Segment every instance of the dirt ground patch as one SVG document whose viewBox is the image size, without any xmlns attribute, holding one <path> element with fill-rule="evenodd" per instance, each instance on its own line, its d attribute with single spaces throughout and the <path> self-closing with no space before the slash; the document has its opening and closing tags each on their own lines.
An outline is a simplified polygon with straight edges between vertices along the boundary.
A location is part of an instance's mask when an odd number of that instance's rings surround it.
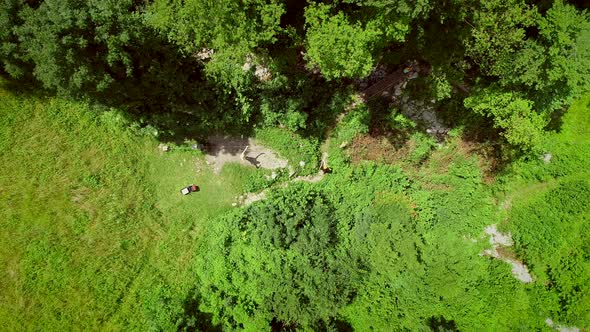
<svg viewBox="0 0 590 332">
<path fill-rule="evenodd" d="M 355 138 L 347 148 L 347 153 L 350 157 L 353 164 L 357 164 L 367 160 L 391 164 L 402 159 L 406 155 L 408 147 L 404 146 L 397 148 L 396 147 L 387 136 L 377 136 L 363 135 Z"/>
<path fill-rule="evenodd" d="M 218 135 L 209 137 L 206 158 L 207 163 L 212 166 L 215 173 L 219 173 L 225 163 L 238 163 L 255 167 L 259 167 L 267 169 L 277 169 L 287 167 L 288 161 L 279 157 L 270 149 L 258 144 L 254 138 L 244 138 Z M 242 153 L 247 146 L 248 148 L 242 160 Z"/>
</svg>

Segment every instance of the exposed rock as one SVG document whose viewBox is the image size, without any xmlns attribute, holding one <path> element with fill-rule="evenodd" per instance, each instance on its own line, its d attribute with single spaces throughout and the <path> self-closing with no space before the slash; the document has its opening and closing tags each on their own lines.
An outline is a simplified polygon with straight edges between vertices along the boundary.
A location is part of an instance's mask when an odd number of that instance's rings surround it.
<svg viewBox="0 0 590 332">
<path fill-rule="evenodd" d="M 160 144 L 159 147 L 163 152 L 167 152 L 171 150 L 169 146 L 164 144 Z"/>
<path fill-rule="evenodd" d="M 257 76 L 259 80 L 265 82 L 265 81 L 269 81 L 272 77 L 272 75 L 270 69 L 261 65 L 256 65 L 255 76 Z"/>
<path fill-rule="evenodd" d="M 503 261 L 510 263 L 512 266 L 512 274 L 519 280 L 525 283 L 529 283 L 533 281 L 532 275 L 529 272 L 527 266 L 522 263 L 518 261 L 507 259 Z"/>
<path fill-rule="evenodd" d="M 494 224 L 485 228 L 485 233 L 489 235 L 490 235 L 490 243 L 494 246 L 500 245 L 505 246 L 512 246 L 513 244 L 512 238 L 510 233 L 504 233 L 506 234 L 501 233 L 497 230 L 497 226 Z"/>
<path fill-rule="evenodd" d="M 214 54 L 214 50 L 212 49 L 206 48 L 202 48 L 200 51 L 194 54 L 194 57 L 202 61 L 209 59 Z"/>
<path fill-rule="evenodd" d="M 250 166 L 254 166 L 267 169 L 277 169 L 287 167 L 288 161 L 279 157 L 270 149 L 258 144 L 256 140 L 251 138 L 245 138 L 215 135 L 208 138 L 208 147 L 205 158 L 209 165 L 213 165 L 214 172 L 219 173 L 225 163 L 230 163 L 232 162 Z M 247 152 L 243 149 L 248 146 Z"/>
<path fill-rule="evenodd" d="M 533 281 L 533 277 L 529 272 L 527 267 L 522 262 L 508 257 L 504 257 L 498 249 L 500 247 L 508 247 L 514 245 L 510 233 L 501 233 L 497 230 L 497 226 L 494 224 L 485 228 L 485 233 L 491 236 L 489 241 L 493 248 L 484 250 L 484 254 L 501 260 L 512 265 L 512 273 L 515 278 L 525 283 L 529 283 Z"/>
<path fill-rule="evenodd" d="M 552 319 L 548 318 L 545 321 L 545 322 L 549 327 L 553 327 L 554 325 L 554 321 L 553 323 Z"/>
<path fill-rule="evenodd" d="M 552 154 L 548 153 L 547 153 L 543 155 L 543 161 L 547 164 L 549 164 L 550 163 L 552 158 Z"/>
<path fill-rule="evenodd" d="M 581 330 L 580 328 L 576 327 L 567 327 L 559 325 L 555 325 L 555 324 L 552 319 L 548 318 L 545 321 L 546 324 L 550 327 L 560 332 L 580 332 Z"/>
<path fill-rule="evenodd" d="M 560 326 L 556 329 L 560 332 L 579 332 L 581 331 L 580 328 L 574 327 L 564 327 Z"/>
</svg>

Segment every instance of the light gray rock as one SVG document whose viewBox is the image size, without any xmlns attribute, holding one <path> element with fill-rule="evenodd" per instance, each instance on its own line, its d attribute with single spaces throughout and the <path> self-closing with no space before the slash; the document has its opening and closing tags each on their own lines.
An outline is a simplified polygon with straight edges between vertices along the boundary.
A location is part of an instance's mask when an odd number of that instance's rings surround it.
<svg viewBox="0 0 590 332">
<path fill-rule="evenodd" d="M 547 164 L 549 164 L 550 163 L 552 158 L 552 154 L 548 153 L 547 153 L 543 155 L 543 161 Z"/>
</svg>

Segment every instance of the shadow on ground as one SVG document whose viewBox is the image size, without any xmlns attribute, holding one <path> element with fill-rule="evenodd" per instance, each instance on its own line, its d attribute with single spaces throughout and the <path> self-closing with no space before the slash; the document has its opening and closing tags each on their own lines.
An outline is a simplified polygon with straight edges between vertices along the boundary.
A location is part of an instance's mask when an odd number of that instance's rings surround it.
<svg viewBox="0 0 590 332">
<path fill-rule="evenodd" d="M 211 332 L 219 332 L 223 331 L 221 327 L 212 323 L 212 314 L 204 313 L 199 310 L 200 298 L 192 291 L 193 295 L 188 297 L 183 303 L 184 309 L 183 317 L 178 329 L 180 331 L 187 331 L 194 332 L 198 331 Z"/>
</svg>

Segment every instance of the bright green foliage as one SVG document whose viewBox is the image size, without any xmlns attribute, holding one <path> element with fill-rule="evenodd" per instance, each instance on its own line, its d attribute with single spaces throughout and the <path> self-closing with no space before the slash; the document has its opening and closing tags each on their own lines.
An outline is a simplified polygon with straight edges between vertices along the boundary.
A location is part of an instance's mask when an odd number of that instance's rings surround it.
<svg viewBox="0 0 590 332">
<path fill-rule="evenodd" d="M 559 321 L 577 326 L 588 326 L 590 322 L 590 213 L 588 209 L 590 202 L 590 183 L 582 178 L 578 180 L 563 180 L 558 186 L 535 198 L 527 201 L 526 205 L 516 205 L 510 215 L 510 228 L 514 230 L 518 252 L 527 264 L 533 267 L 533 272 L 546 287 L 551 296 L 547 296 L 546 310 Z"/>
<path fill-rule="evenodd" d="M 415 222 L 412 218 L 412 212 L 407 199 L 399 195 L 383 195 L 378 198 L 373 206 L 357 217 L 351 233 L 351 246 L 358 257 L 362 259 L 364 274 L 359 286 L 360 291 L 352 305 L 344 310 L 346 314 L 353 324 L 354 329 L 372 328 L 376 330 L 388 330 L 394 328 L 415 328 L 422 325 L 422 315 L 431 308 L 419 308 L 428 301 L 428 295 L 420 284 L 423 279 L 425 267 L 421 264 L 418 246 L 421 241 L 415 230 Z M 408 289 L 420 289 L 417 293 Z"/>
<path fill-rule="evenodd" d="M 368 108 L 366 104 L 361 103 L 346 114 L 341 120 L 336 134 L 334 135 L 337 141 L 337 145 L 346 144 L 350 143 L 358 134 L 368 134 L 370 117 Z"/>
<path fill-rule="evenodd" d="M 431 151 L 436 145 L 436 140 L 432 136 L 419 132 L 415 132 L 410 138 L 409 143 L 413 145 L 414 148 L 408 157 L 408 160 L 414 163 L 419 163 L 425 160 L 429 155 Z"/>
<path fill-rule="evenodd" d="M 401 0 L 341 0 L 340 2 L 346 4 L 353 4 L 358 6 L 357 10 L 351 10 L 351 14 L 379 29 L 383 34 L 382 38 L 379 42 L 381 45 L 386 47 L 389 42 L 403 42 L 410 31 L 413 20 L 426 17 L 431 7 L 430 0 L 419 0 L 415 1 Z"/>
<path fill-rule="evenodd" d="M 183 326 L 207 326 L 208 321 L 187 307 L 197 282 L 191 266 L 193 242 L 203 234 L 205 220 L 226 210 L 238 190 L 229 182 L 214 178 L 211 171 L 203 168 L 197 176 L 194 162 L 200 157 L 193 152 L 174 151 L 164 155 L 159 152 L 151 131 L 132 126 L 119 111 L 97 109 L 85 103 L 72 102 L 61 99 L 14 96 L 0 89 L 0 164 L 3 170 L 0 176 L 0 278 L 0 320 L 4 330 L 94 330 L 176 330 Z M 177 190 L 195 181 L 209 194 L 184 197 Z"/>
<path fill-rule="evenodd" d="M 584 327 L 590 325 L 590 293 L 588 276 L 590 267 L 589 242 L 590 230 L 587 225 L 590 218 L 587 207 L 590 203 L 590 187 L 588 170 L 590 158 L 590 115 L 588 107 L 590 95 L 586 94 L 584 98 L 575 103 L 563 118 L 563 124 L 560 132 L 548 135 L 543 141 L 542 148 L 553 155 L 549 164 L 539 160 L 523 160 L 516 162 L 502 182 L 512 206 L 508 214 L 508 222 L 505 227 L 511 231 L 515 240 L 518 254 L 530 268 L 539 286 L 531 291 L 531 295 L 544 316 L 551 317 L 562 325 Z"/>
<path fill-rule="evenodd" d="M 207 72 L 228 87 L 240 88 L 249 83 L 247 75 L 249 71 L 242 69 L 250 57 L 256 55 L 257 48 L 274 43 L 280 30 L 279 20 L 284 11 L 283 6 L 278 0 L 259 0 L 243 2 L 228 0 L 217 1 L 197 0 L 177 0 L 171 1 L 157 0 L 150 6 L 147 18 L 148 23 L 163 32 L 172 41 L 181 47 L 191 57 L 205 50 L 212 50 L 211 60 L 207 62 L 205 68 Z"/>
<path fill-rule="evenodd" d="M 590 114 L 588 106 L 590 102 L 590 95 L 588 92 L 583 98 L 574 103 L 562 118 L 562 122 L 559 132 L 552 132 L 543 137 L 542 143 L 538 148 L 545 153 L 549 153 L 552 157 L 548 164 L 536 158 L 532 161 L 526 160 L 515 160 L 510 167 L 508 174 L 502 178 L 503 185 L 507 186 L 504 190 L 509 192 L 528 186 L 538 181 L 550 182 L 557 178 L 572 176 L 585 173 L 590 159 Z"/>
<path fill-rule="evenodd" d="M 349 0 L 335 1 L 223 0 L 85 1 L 75 0 L 0 0 L 0 59 L 3 73 L 22 80 L 10 86 L 29 86 L 33 77 L 51 90 L 92 98 L 90 103 L 46 96 L 14 95 L 0 88 L 0 325 L 7 330 L 291 330 L 526 331 L 547 330 L 546 318 L 585 329 L 590 328 L 590 214 L 590 131 L 589 94 L 560 117 L 562 109 L 590 87 L 590 26 L 588 14 L 560 1 L 508 0 Z M 289 161 L 296 175 L 278 169 L 276 179 L 267 179 L 271 171 L 232 163 L 215 175 L 199 152 L 187 145 L 205 141 L 210 132 L 220 130 L 251 136 Z M 407 83 L 407 92 L 391 105 L 383 97 L 361 102 L 358 89 L 377 80 L 380 72 L 357 84 L 348 79 L 366 76 L 379 61 L 391 73 L 409 59 L 420 59 L 420 77 Z M 395 109 L 414 104 L 416 95 L 436 102 L 438 115 L 450 126 L 461 122 L 441 141 L 423 132 L 421 126 Z M 500 249 L 499 259 L 483 252 L 491 247 L 483 228 L 492 224 L 512 233 L 516 245 Z M 527 285 L 514 278 L 506 258 L 525 262 L 534 279 Z M 264 190 L 266 198 L 245 207 L 234 204 L 243 192 Z M 500 142 L 479 142 L 488 129 L 477 126 L 494 126 L 506 138 Z M 321 155 L 333 170 L 323 176 L 292 178 L 317 173 Z M 193 182 L 202 191 L 184 197 L 177 190 Z M 516 146 L 526 153 L 518 160 L 509 159 Z M 173 147 L 166 154 L 156 147 L 161 141 Z M 360 148 L 362 142 L 377 142 Z"/>
<path fill-rule="evenodd" d="M 306 22 L 307 30 L 306 34 L 307 58 L 311 67 L 317 66 L 321 73 L 328 79 L 347 77 L 362 77 L 368 75 L 373 66 L 373 48 L 381 33 L 372 24 L 362 27 L 360 23 L 351 23 L 343 11 L 335 15 L 330 15 L 330 7 L 324 4 L 306 7 Z"/>
<path fill-rule="evenodd" d="M 328 80 L 342 78 L 354 78 L 363 77 L 369 74 L 375 63 L 376 55 L 384 48 L 389 46 L 393 42 L 403 42 L 410 30 L 410 25 L 413 20 L 425 14 L 429 9 L 429 2 L 425 0 L 414 2 L 394 0 L 376 1 L 353 0 L 341 2 L 352 5 L 355 10 L 336 9 L 337 5 L 331 6 L 313 3 L 306 7 L 305 12 L 306 24 L 306 55 L 310 69 L 316 67 Z"/>
<path fill-rule="evenodd" d="M 452 87 L 449 81 L 445 72 L 438 68 L 433 70 L 431 74 L 431 78 L 432 94 L 436 101 L 441 101 L 451 97 Z"/>
<path fill-rule="evenodd" d="M 465 106 L 484 116 L 492 118 L 494 122 L 494 126 L 503 130 L 503 134 L 508 142 L 516 146 L 520 146 L 526 149 L 531 149 L 536 147 L 540 142 L 544 128 L 547 123 L 543 116 L 538 114 L 532 109 L 534 103 L 514 93 L 505 92 L 503 93 L 493 89 L 487 89 L 478 94 L 465 99 Z"/>
<path fill-rule="evenodd" d="M 319 145 L 317 141 L 313 139 L 305 139 L 299 135 L 285 129 L 275 128 L 265 128 L 256 131 L 256 139 L 262 144 L 269 147 L 278 152 L 280 156 L 287 159 L 291 165 L 296 169 L 298 174 L 305 175 L 315 173 L 319 167 L 318 151 Z M 302 160 L 306 164 L 302 167 L 299 165 Z"/>
</svg>

